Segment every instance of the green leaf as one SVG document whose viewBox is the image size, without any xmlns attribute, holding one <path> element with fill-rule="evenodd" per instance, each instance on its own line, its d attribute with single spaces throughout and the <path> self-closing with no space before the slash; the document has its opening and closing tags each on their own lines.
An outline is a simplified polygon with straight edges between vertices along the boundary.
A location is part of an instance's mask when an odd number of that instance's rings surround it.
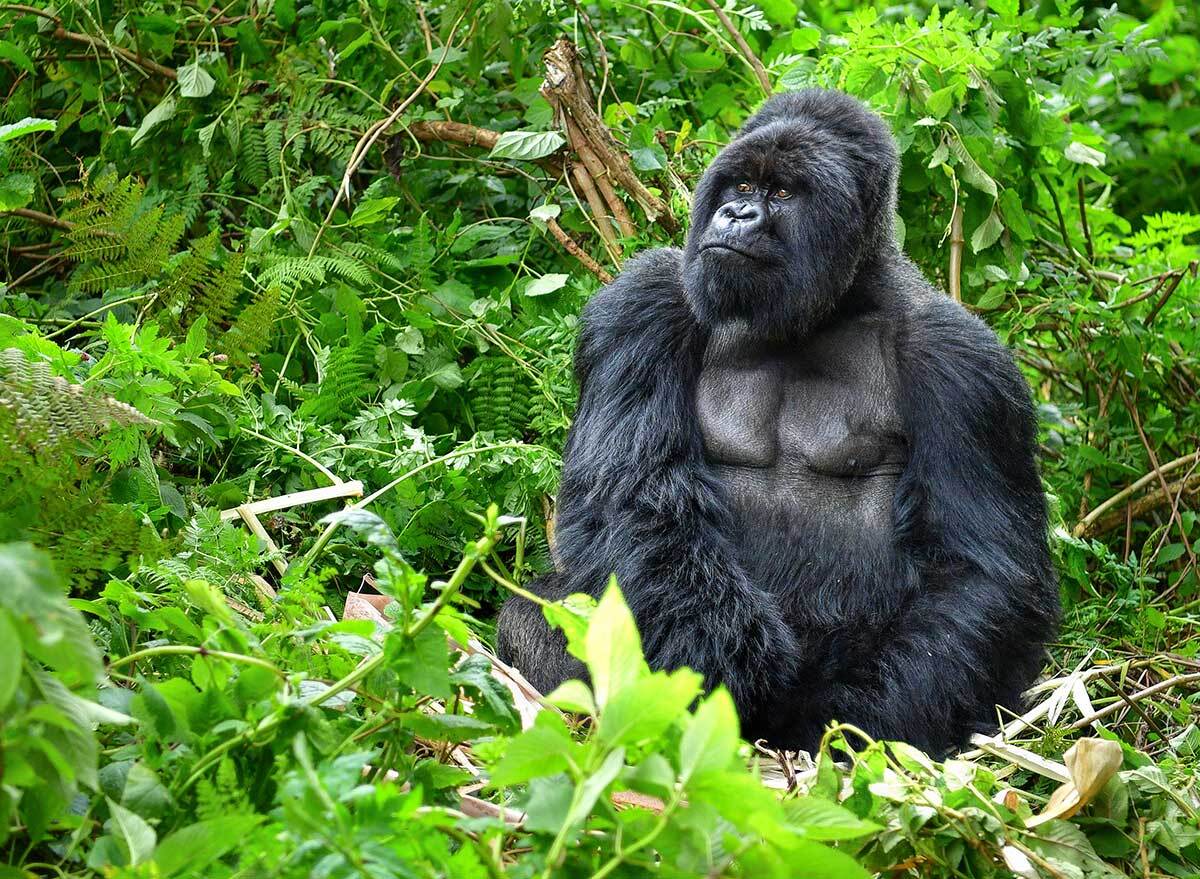
<svg viewBox="0 0 1200 879">
<path fill-rule="evenodd" d="M 694 72 L 710 72 L 721 69 L 725 63 L 724 57 L 715 53 L 698 51 L 682 52 L 680 58 L 685 67 Z"/>
<path fill-rule="evenodd" d="M 416 711 L 398 715 L 402 725 L 424 739 L 456 744 L 495 732 L 493 725 L 470 715 L 442 714 L 429 714 Z"/>
<path fill-rule="evenodd" d="M 202 67 L 198 63 L 194 62 L 177 68 L 177 81 L 180 87 L 180 93 L 185 98 L 200 98 L 207 97 L 212 92 L 215 85 L 215 79 Z"/>
<path fill-rule="evenodd" d="M 786 808 L 793 823 L 802 829 L 807 837 L 818 840 L 841 840 L 852 839 L 879 831 L 881 827 L 873 822 L 861 819 L 847 809 L 829 801 L 812 796 L 805 796 L 787 803 Z"/>
<path fill-rule="evenodd" d="M 251 830 L 264 820 L 264 816 L 253 814 L 239 815 L 226 815 L 198 822 L 171 833 L 160 842 L 154 852 L 154 861 L 163 877 L 186 874 L 196 876 L 204 875 L 204 868 L 218 858 L 242 844 Z"/>
<path fill-rule="evenodd" d="M 0 40 L 0 59 L 7 60 L 32 75 L 36 73 L 36 69 L 32 61 L 24 51 L 14 44 L 6 40 Z"/>
<path fill-rule="evenodd" d="M 23 652 L 19 634 L 12 618 L 7 610 L 0 606 L 0 716 L 15 694 L 21 678 L 23 665 Z"/>
<path fill-rule="evenodd" d="M 685 783 L 694 775 L 708 771 L 726 769 L 734 758 L 739 739 L 738 719 L 734 703 L 728 692 L 722 687 L 714 691 L 699 707 L 681 738 L 679 754 L 680 776 Z"/>
<path fill-rule="evenodd" d="M 998 193 L 998 188 L 994 179 L 986 173 L 957 137 L 952 137 L 948 142 L 949 149 L 957 161 L 957 168 L 962 178 L 973 186 L 995 198 Z"/>
<path fill-rule="evenodd" d="M 560 715 L 554 712 L 543 711 L 538 714 L 535 725 L 510 741 L 499 763 L 492 769 L 490 783 L 495 787 L 509 786 L 566 771 L 569 757 L 573 751 L 577 750 Z"/>
<path fill-rule="evenodd" d="M 349 226 L 366 226 L 383 221 L 394 206 L 401 200 L 398 196 L 366 199 L 357 206 L 349 222 Z"/>
<path fill-rule="evenodd" d="M 296 19 L 296 13 L 295 0 L 275 0 L 273 9 L 278 26 L 284 30 L 290 30 Z"/>
<path fill-rule="evenodd" d="M 701 691 L 702 677 L 689 669 L 680 669 L 670 674 L 654 673 L 637 680 L 610 697 L 601 716 L 598 729 L 598 739 L 608 745 L 629 744 L 655 739 L 677 721 L 687 716 L 688 708 Z"/>
<path fill-rule="evenodd" d="M 587 661 L 597 705 L 603 711 L 609 698 L 631 684 L 647 671 L 641 652 L 641 642 L 635 622 L 613 577 L 589 622 L 585 642 Z"/>
<path fill-rule="evenodd" d="M 790 0 L 756 0 L 756 5 L 760 7 L 768 20 L 773 24 L 783 27 L 794 25 L 798 10 L 796 4 Z"/>
<path fill-rule="evenodd" d="M 26 117 L 16 122 L 0 126 L 0 143 L 35 133 L 55 130 L 57 125 L 55 120 L 30 117 Z"/>
<path fill-rule="evenodd" d="M 32 199 L 35 189 L 35 178 L 30 174 L 18 172 L 0 177 L 0 211 L 9 211 L 19 209 L 29 204 Z"/>
<path fill-rule="evenodd" d="M 987 4 L 989 8 L 1003 19 L 1008 20 L 1014 19 L 1019 13 L 1019 0 L 988 0 Z"/>
<path fill-rule="evenodd" d="M 944 118 L 954 105 L 956 98 L 957 86 L 951 85 L 933 92 L 926 101 L 926 108 L 937 118 Z"/>
<path fill-rule="evenodd" d="M 597 712 L 592 692 L 582 681 L 571 679 L 562 683 L 546 697 L 548 702 L 562 710 L 594 716 Z"/>
<path fill-rule="evenodd" d="M 141 124 L 131 139 L 130 145 L 135 146 L 148 136 L 151 130 L 158 125 L 173 118 L 177 109 L 177 104 L 175 99 L 172 95 L 168 95 L 144 117 Z"/>
<path fill-rule="evenodd" d="M 792 49 L 798 52 L 805 52 L 816 47 L 820 43 L 821 31 L 813 27 L 804 27 L 796 29 L 792 32 L 790 40 Z"/>
<path fill-rule="evenodd" d="M 412 640 L 397 629 L 388 634 L 385 649 L 390 666 L 402 682 L 410 686 L 416 693 L 441 698 L 448 698 L 451 694 L 448 671 L 449 653 L 445 634 L 435 626 L 427 626 Z"/>
<path fill-rule="evenodd" d="M 565 138 L 557 131 L 514 131 L 501 133 L 489 155 L 493 158 L 508 158 L 529 161 L 545 157 L 553 153 L 565 143 Z"/>
<path fill-rule="evenodd" d="M 579 789 L 579 795 L 566 817 L 565 824 L 572 825 L 582 822 L 589 814 L 600 796 L 617 777 L 624 765 L 625 748 L 617 748 L 608 754 L 599 768 L 582 782 Z"/>
<path fill-rule="evenodd" d="M 535 297 L 545 295 L 561 289 L 569 280 L 569 274 L 559 273 L 547 273 L 538 278 L 530 280 L 523 291 L 526 296 Z"/>
<path fill-rule="evenodd" d="M 984 221 L 973 232 L 971 238 L 971 245 L 973 253 L 977 253 L 995 243 L 999 238 L 1004 228 L 999 215 L 996 210 L 992 210 Z"/>
<path fill-rule="evenodd" d="M 149 860 L 154 851 L 156 842 L 156 833 L 141 817 L 117 803 L 110 798 L 106 798 L 111 817 L 106 824 L 107 831 L 124 842 L 130 859 L 130 865 L 135 866 Z"/>
<path fill-rule="evenodd" d="M 563 773 L 547 778 L 535 778 L 529 784 L 523 807 L 526 816 L 523 828 L 536 833 L 556 834 L 565 823 L 574 795 L 575 788 L 570 778 Z"/>
</svg>

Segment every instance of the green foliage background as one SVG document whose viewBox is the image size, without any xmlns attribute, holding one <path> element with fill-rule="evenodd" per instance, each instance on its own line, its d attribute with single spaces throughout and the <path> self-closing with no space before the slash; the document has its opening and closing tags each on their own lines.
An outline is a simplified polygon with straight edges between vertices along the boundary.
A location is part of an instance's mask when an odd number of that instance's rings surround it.
<svg viewBox="0 0 1200 879">
<path fill-rule="evenodd" d="M 1198 875 L 1197 835 L 1200 420 L 1200 14 L 1190 2 L 864 2 L 671 0 L 570 2 L 339 0 L 101 1 L 0 5 L 0 537 L 0 652 L 0 865 L 5 875 L 862 875 Z M 523 734 L 509 695 L 443 640 L 489 639 L 495 604 L 550 563 L 547 524 L 574 393 L 570 365 L 579 308 L 630 252 L 682 240 L 690 190 L 709 159 L 768 93 L 812 85 L 840 87 L 866 100 L 890 122 L 903 151 L 899 224 L 907 250 L 938 285 L 956 290 L 1014 349 L 1034 389 L 1067 613 L 1053 674 L 1085 669 L 1103 735 L 1123 742 L 1123 771 L 1081 817 L 1026 829 L 1049 783 L 1003 762 L 935 765 L 907 750 L 846 756 L 834 731 L 809 795 L 780 802 L 743 770 L 728 705 L 715 695 L 691 711 L 695 680 L 646 672 L 620 601 L 603 602 L 590 627 L 572 610 L 553 610 L 592 666 L 596 692 L 570 691 L 556 701 L 594 719 L 578 728 L 549 711 Z M 627 187 L 617 187 L 634 234 L 593 213 L 561 121 L 541 92 L 544 53 L 563 35 L 579 47 L 581 73 L 617 153 L 666 212 L 655 219 Z M 361 480 L 371 503 L 322 523 L 340 500 L 264 514 L 272 548 L 216 511 L 337 481 Z M 369 624 L 329 621 L 367 572 L 395 602 L 391 633 L 373 640 Z M 528 812 L 522 826 L 463 814 L 456 790 L 474 777 L 452 758 L 459 742 L 492 785 L 475 794 Z M 1022 744 L 1056 761 L 1076 737 L 1087 696 L 1022 733 Z M 659 797 L 663 811 L 612 806 L 614 789 Z M 670 708 L 626 729 L 621 714 L 649 704 Z M 599 667 L 630 670 L 601 686 Z"/>
</svg>

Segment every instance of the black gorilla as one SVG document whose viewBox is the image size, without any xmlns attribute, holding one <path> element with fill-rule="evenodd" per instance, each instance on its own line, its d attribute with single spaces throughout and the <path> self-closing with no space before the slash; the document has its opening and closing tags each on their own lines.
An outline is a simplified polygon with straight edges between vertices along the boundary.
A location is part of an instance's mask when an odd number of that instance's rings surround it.
<svg viewBox="0 0 1200 879">
<path fill-rule="evenodd" d="M 532 586 L 549 599 L 580 591 L 598 596 L 614 571 L 640 628 L 648 661 L 656 668 L 689 666 L 732 691 L 747 737 L 811 750 L 830 719 L 853 723 L 875 737 L 904 740 L 938 753 L 963 744 L 971 732 L 996 728 L 997 705 L 1015 709 L 1041 666 L 1058 617 L 1057 586 L 1048 551 L 1046 509 L 1035 461 L 1035 421 L 1027 386 L 1010 356 L 986 325 L 930 286 L 893 241 L 898 154 L 888 128 L 859 102 L 839 92 L 809 91 L 773 97 L 717 157 L 698 185 L 687 247 L 647 252 L 586 306 L 576 364 L 581 399 L 565 451 L 556 527 L 559 570 Z M 515 597 L 500 611 L 500 654 L 544 691 L 585 672 L 532 603 Z"/>
</svg>

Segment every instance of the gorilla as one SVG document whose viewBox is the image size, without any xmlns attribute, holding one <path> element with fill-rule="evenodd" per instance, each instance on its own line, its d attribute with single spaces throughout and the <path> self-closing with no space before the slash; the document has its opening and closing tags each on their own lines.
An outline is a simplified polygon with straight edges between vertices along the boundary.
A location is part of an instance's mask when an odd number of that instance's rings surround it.
<svg viewBox="0 0 1200 879">
<path fill-rule="evenodd" d="M 1057 583 L 1047 544 L 1047 512 L 1035 458 L 1035 418 L 1028 387 L 1007 350 L 983 322 L 930 285 L 894 241 L 898 149 L 885 123 L 856 100 L 839 92 L 812 90 L 773 96 L 714 160 L 697 187 L 686 248 L 652 250 L 632 260 L 586 307 L 575 361 L 581 398 L 566 445 L 556 520 L 556 570 L 531 587 L 549 601 L 577 592 L 598 596 L 614 572 L 639 627 L 648 661 L 653 668 L 691 667 L 732 694 L 747 738 L 813 751 L 831 719 L 853 724 L 875 738 L 904 741 L 940 755 L 997 726 L 1000 706 L 1015 712 L 1042 665 L 1059 616 Z M 515 596 L 500 610 L 498 652 L 544 692 L 585 672 L 533 602 Z"/>
</svg>

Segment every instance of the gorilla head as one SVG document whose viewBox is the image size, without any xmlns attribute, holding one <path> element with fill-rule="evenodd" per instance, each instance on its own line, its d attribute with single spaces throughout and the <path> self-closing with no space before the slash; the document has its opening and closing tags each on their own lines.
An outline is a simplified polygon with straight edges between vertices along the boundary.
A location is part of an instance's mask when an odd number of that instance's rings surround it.
<svg viewBox="0 0 1200 879">
<path fill-rule="evenodd" d="M 696 189 L 691 227 L 684 256 L 683 277 L 688 303 L 700 322 L 711 327 L 722 321 L 741 318 L 749 321 L 751 330 L 770 338 L 802 335 L 828 315 L 851 285 L 865 255 L 893 248 L 893 221 L 897 168 L 896 144 L 885 124 L 858 101 L 837 91 L 807 90 L 772 97 L 710 165 Z"/>
</svg>

